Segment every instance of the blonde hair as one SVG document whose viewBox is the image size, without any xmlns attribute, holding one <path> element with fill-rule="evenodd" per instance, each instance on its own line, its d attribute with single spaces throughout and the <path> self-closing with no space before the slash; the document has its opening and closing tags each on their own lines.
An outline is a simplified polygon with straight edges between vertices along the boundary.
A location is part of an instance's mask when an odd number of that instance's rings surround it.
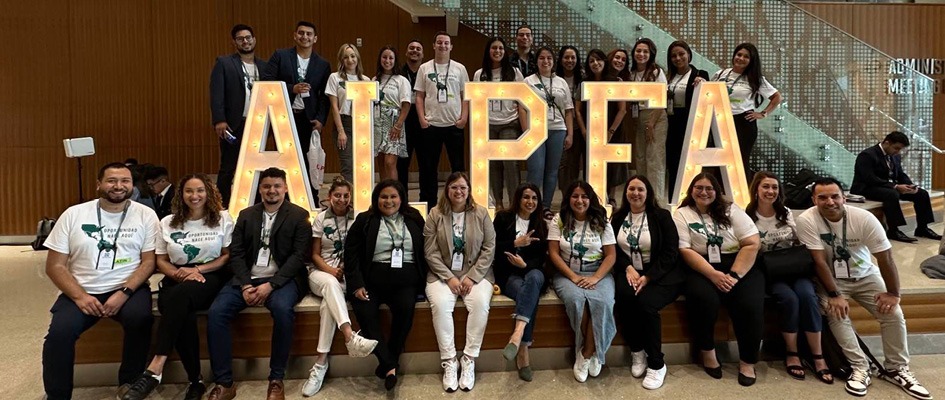
<svg viewBox="0 0 945 400">
<path fill-rule="evenodd" d="M 368 78 L 364 75 L 361 56 L 356 46 L 349 43 L 344 43 L 339 49 L 337 60 L 338 60 L 337 67 L 337 72 L 342 81 L 347 80 L 347 75 L 345 69 L 344 60 L 345 50 L 350 48 L 353 52 L 357 60 L 357 64 L 355 68 L 355 73 L 358 77 L 359 80 L 368 80 Z"/>
</svg>

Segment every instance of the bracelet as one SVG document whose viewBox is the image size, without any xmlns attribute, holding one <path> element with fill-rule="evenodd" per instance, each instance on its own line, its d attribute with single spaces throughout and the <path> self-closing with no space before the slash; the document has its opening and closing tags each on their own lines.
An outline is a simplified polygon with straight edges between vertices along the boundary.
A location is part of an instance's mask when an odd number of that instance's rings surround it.
<svg viewBox="0 0 945 400">
<path fill-rule="evenodd" d="M 249 285 L 251 286 L 244 287 L 242 290 L 242 292 L 244 292 L 248 290 L 253 288 L 253 286 Z"/>
</svg>

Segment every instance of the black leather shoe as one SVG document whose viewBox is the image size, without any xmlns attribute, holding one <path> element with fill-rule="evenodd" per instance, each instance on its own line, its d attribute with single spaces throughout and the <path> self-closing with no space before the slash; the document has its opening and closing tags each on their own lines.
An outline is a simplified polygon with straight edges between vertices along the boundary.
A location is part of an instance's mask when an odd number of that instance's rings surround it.
<svg viewBox="0 0 945 400">
<path fill-rule="evenodd" d="M 889 240 L 893 240 L 908 243 L 913 243 L 917 242 L 917 239 L 908 236 L 899 230 L 897 229 L 892 229 L 887 232 L 887 237 Z"/>
<path fill-rule="evenodd" d="M 749 377 L 739 372 L 738 377 L 738 382 L 741 386 L 748 387 L 753 385 L 756 381 L 756 377 Z"/>
<path fill-rule="evenodd" d="M 917 228 L 914 233 L 914 237 L 922 237 L 935 240 L 941 240 L 943 236 L 938 234 L 931 229 L 927 227 Z"/>
<path fill-rule="evenodd" d="M 704 371 L 711 377 L 715 379 L 722 379 L 723 374 L 722 369 L 721 362 L 720 364 L 717 359 L 717 363 L 720 365 L 716 367 L 709 367 L 703 366 Z"/>
<path fill-rule="evenodd" d="M 393 375 L 388 375 L 385 377 L 385 381 L 384 385 L 386 390 L 389 391 L 393 390 L 397 384 L 398 378 L 396 374 L 391 374 Z"/>
<path fill-rule="evenodd" d="M 206 392 L 206 387 L 204 383 L 200 381 L 190 383 L 185 394 L 184 400 L 200 400 Z"/>
</svg>

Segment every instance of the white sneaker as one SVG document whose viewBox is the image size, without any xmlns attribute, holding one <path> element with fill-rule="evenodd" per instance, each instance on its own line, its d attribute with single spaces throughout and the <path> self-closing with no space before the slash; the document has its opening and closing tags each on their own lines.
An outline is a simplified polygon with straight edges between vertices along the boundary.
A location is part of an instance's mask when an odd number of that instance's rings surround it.
<svg viewBox="0 0 945 400">
<path fill-rule="evenodd" d="M 472 390 L 475 383 L 475 360 L 465 355 L 460 358 L 461 370 L 459 381 L 459 387 L 461 390 L 468 391 Z"/>
<path fill-rule="evenodd" d="M 868 390 L 868 386 L 872 383 L 868 371 L 854 369 L 846 383 L 845 388 L 847 392 L 855 396 L 865 396 Z"/>
<path fill-rule="evenodd" d="M 667 367 L 664 362 L 664 365 L 661 369 L 657 370 L 646 368 L 646 376 L 643 381 L 642 385 L 645 389 L 654 390 L 660 388 L 663 384 L 667 371 Z"/>
<path fill-rule="evenodd" d="M 576 360 L 573 369 L 574 376 L 577 381 L 582 383 L 586 381 L 589 373 L 590 360 L 584 358 L 582 354 L 581 349 L 576 350 Z"/>
<path fill-rule="evenodd" d="M 597 377 L 601 373 L 602 365 L 599 360 L 597 354 L 595 354 L 589 359 L 588 374 L 591 377 Z"/>
<path fill-rule="evenodd" d="M 457 390 L 458 386 L 458 377 L 457 377 L 459 365 L 458 361 L 455 359 L 445 360 L 440 363 L 444 371 L 443 374 L 443 389 L 448 392 L 453 392 Z"/>
<path fill-rule="evenodd" d="M 359 332 L 355 332 L 349 342 L 345 343 L 349 356 L 354 357 L 366 357 L 371 354 L 371 353 L 378 344 L 377 340 L 368 339 L 359 335 Z"/>
<path fill-rule="evenodd" d="M 882 378 L 898 385 L 908 394 L 918 399 L 925 400 L 930 400 L 933 398 L 929 391 L 920 384 L 915 377 L 915 375 L 909 370 L 908 366 L 904 366 L 896 370 L 890 370 L 888 375 L 881 375 Z"/>
<path fill-rule="evenodd" d="M 306 382 L 303 385 L 301 390 L 303 397 L 308 397 L 313 396 L 320 391 L 325 377 L 327 373 L 328 364 L 327 359 L 324 365 L 315 364 L 310 370 L 310 375 Z"/>
<path fill-rule="evenodd" d="M 641 351 L 637 352 L 631 352 L 631 373 L 634 378 L 640 378 L 646 373 L 647 367 L 646 355 L 645 351 Z"/>
</svg>

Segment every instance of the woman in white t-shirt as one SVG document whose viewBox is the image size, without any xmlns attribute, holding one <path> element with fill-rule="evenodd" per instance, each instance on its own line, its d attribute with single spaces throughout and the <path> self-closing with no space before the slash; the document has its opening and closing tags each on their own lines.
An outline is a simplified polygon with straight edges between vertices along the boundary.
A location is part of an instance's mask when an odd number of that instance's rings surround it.
<svg viewBox="0 0 945 400">
<path fill-rule="evenodd" d="M 487 41 L 483 54 L 482 67 L 474 73 L 473 81 L 500 82 L 519 82 L 524 80 L 521 71 L 513 66 L 506 52 L 506 42 L 500 37 L 493 37 Z M 488 113 L 489 119 L 489 133 L 490 139 L 516 140 L 528 125 L 527 120 L 527 114 L 518 102 L 510 100 L 490 100 Z M 497 208 L 504 208 L 504 199 L 506 192 L 510 200 L 520 182 L 520 169 L 518 161 L 507 160 L 505 161 L 490 161 L 490 192 Z"/>
<path fill-rule="evenodd" d="M 554 74 L 555 53 L 548 47 L 544 46 L 538 50 L 536 55 L 538 62 L 538 72 L 526 78 L 525 81 L 537 95 L 546 100 L 548 106 L 547 115 L 548 139 L 527 159 L 527 181 L 534 183 L 542 189 L 543 208 L 550 209 L 558 179 L 558 170 L 564 150 L 571 147 L 573 136 L 573 105 L 571 93 L 566 81 Z"/>
<path fill-rule="evenodd" d="M 337 72 L 330 75 L 327 82 L 325 92 L 329 99 L 331 107 L 331 114 L 335 125 L 336 135 L 336 147 L 339 151 L 339 157 L 341 165 L 341 175 L 350 182 L 353 180 L 353 168 L 352 149 L 350 145 L 353 141 L 352 133 L 351 102 L 346 95 L 346 82 L 351 81 L 365 81 L 369 79 L 364 75 L 361 56 L 356 46 L 346 43 L 340 47 L 338 54 Z"/>
<path fill-rule="evenodd" d="M 787 356 L 785 363 L 787 373 L 795 379 L 801 380 L 805 378 L 804 366 L 798 355 L 797 337 L 800 329 L 804 331 L 815 364 L 813 369 L 818 379 L 828 384 L 834 381 L 824 360 L 821 344 L 821 334 L 823 327 L 820 304 L 810 277 L 798 277 L 789 281 L 780 280 L 772 281 L 769 274 L 767 283 L 770 293 L 779 306 L 780 327 L 785 343 Z M 746 213 L 754 220 L 759 232 L 762 252 L 791 247 L 800 243 L 796 231 L 796 225 L 791 212 L 784 204 L 785 195 L 780 189 L 780 182 L 775 174 L 765 171 L 760 171 L 755 174 L 750 186 L 752 199 L 746 208 Z"/>
<path fill-rule="evenodd" d="M 666 168 L 666 138 L 668 127 L 666 108 L 643 108 L 644 104 L 636 102 L 630 104 L 631 116 L 636 116 L 635 141 L 633 148 L 633 159 L 636 166 L 637 174 L 644 175 L 650 178 L 654 191 L 651 195 L 655 197 L 657 201 L 664 201 L 667 197 L 665 180 Z M 632 51 L 630 80 L 634 82 L 647 82 L 668 83 L 662 68 L 656 63 L 657 50 L 653 41 L 648 38 L 641 38 L 635 44 Z"/>
<path fill-rule="evenodd" d="M 374 140 L 375 156 L 383 158 L 384 170 L 380 177 L 390 179 L 398 179 L 397 164 L 398 158 L 407 157 L 406 134 L 404 130 L 404 124 L 410 109 L 413 91 L 407 78 L 399 74 L 395 69 L 397 65 L 397 50 L 391 46 L 385 46 L 380 50 L 376 69 L 379 73 L 372 79 L 379 84 L 379 101 L 375 103 L 374 122 Z"/>
<path fill-rule="evenodd" d="M 208 309 L 219 291 L 232 275 L 226 267 L 229 257 L 229 246 L 234 225 L 232 218 L 223 208 L 220 193 L 209 177 L 203 173 L 185 176 L 176 187 L 171 204 L 172 213 L 161 220 L 161 238 L 156 240 L 157 270 L 165 276 L 161 281 L 158 299 L 158 308 L 162 316 L 157 331 L 154 357 L 143 374 L 132 385 L 129 393 L 145 399 L 160 383 L 168 356 L 176 348 L 190 383 L 187 390 L 187 398 L 197 398 L 206 391 L 201 374 L 199 340 L 196 318 L 197 311 Z"/>
<path fill-rule="evenodd" d="M 612 50 L 609 56 L 599 49 L 593 49 L 588 52 L 585 62 L 586 77 L 582 83 L 593 82 L 618 82 L 623 80 L 619 75 L 627 76 L 626 51 L 621 49 Z M 610 143 L 629 143 L 629 137 L 624 129 L 627 112 L 627 101 L 608 101 L 607 106 L 607 138 Z M 607 183 L 606 196 L 610 199 L 609 203 L 616 208 L 617 189 L 629 176 L 627 163 L 607 163 Z M 588 102 L 580 101 L 577 107 L 584 116 L 589 116 Z M 590 119 L 585 117 L 585 131 L 590 128 Z M 571 182 L 564 182 L 566 187 Z M 583 86 L 577 90 L 582 91 Z M 583 165 L 586 171 L 587 165 Z"/>
<path fill-rule="evenodd" d="M 574 181 L 565 192 L 561 210 L 548 226 L 548 245 L 549 261 L 557 271 L 552 280 L 554 290 L 563 303 L 575 336 L 575 363 L 572 369 L 577 382 L 585 382 L 588 376 L 597 377 L 605 363 L 605 356 L 616 333 L 616 328 L 613 310 L 615 299 L 614 278 L 610 273 L 615 261 L 615 239 L 613 230 L 607 220 L 606 212 L 593 188 L 585 181 Z"/>
<path fill-rule="evenodd" d="M 695 345 L 700 351 L 705 373 L 716 379 L 722 379 L 722 369 L 715 354 L 714 329 L 720 306 L 724 305 L 728 309 L 738 344 L 740 362 L 738 380 L 741 386 L 752 386 L 756 379 L 755 370 L 762 336 L 765 287 L 763 274 L 753 267 L 760 247 L 758 229 L 746 213 L 721 195 L 721 185 L 712 173 L 701 172 L 690 183 L 685 197 L 674 214 L 674 221 L 679 237 L 680 257 L 691 269 L 686 280 L 684 292 L 686 298 L 687 312 Z"/>
<path fill-rule="evenodd" d="M 738 45 L 735 49 L 732 59 L 732 67 L 718 71 L 713 76 L 713 81 L 724 81 L 727 87 L 742 159 L 746 172 L 750 170 L 749 165 L 749 159 L 758 135 L 757 121 L 765 118 L 778 107 L 782 98 L 779 92 L 763 77 L 761 60 L 757 48 L 751 43 L 746 42 Z M 760 113 L 755 110 L 764 102 L 764 98 L 770 100 L 765 108 Z"/>
<path fill-rule="evenodd" d="M 307 397 L 315 395 L 321 388 L 328 368 L 328 356 L 337 327 L 342 331 L 349 356 L 356 357 L 365 357 L 371 354 L 378 342 L 361 336 L 352 330 L 345 297 L 344 266 L 344 251 L 345 241 L 350 227 L 354 221 L 354 214 L 351 205 L 352 185 L 339 175 L 333 181 L 328 193 L 330 206 L 317 215 L 312 226 L 312 266 L 308 267 L 309 286 L 314 294 L 322 298 L 319 309 L 320 321 L 315 363 L 311 369 L 309 379 L 302 385 L 302 394 Z"/>
<path fill-rule="evenodd" d="M 580 89 L 584 79 L 584 70 L 580 58 L 580 54 L 577 48 L 570 45 L 560 47 L 556 64 L 556 74 L 564 79 L 568 86 L 572 96 L 572 101 L 575 106 L 574 119 L 574 132 L 571 147 L 564 151 L 559 168 L 558 189 L 564 191 L 571 182 L 579 179 L 584 168 L 584 155 L 586 151 L 586 126 L 582 108 L 578 106 L 581 98 Z"/>
</svg>

